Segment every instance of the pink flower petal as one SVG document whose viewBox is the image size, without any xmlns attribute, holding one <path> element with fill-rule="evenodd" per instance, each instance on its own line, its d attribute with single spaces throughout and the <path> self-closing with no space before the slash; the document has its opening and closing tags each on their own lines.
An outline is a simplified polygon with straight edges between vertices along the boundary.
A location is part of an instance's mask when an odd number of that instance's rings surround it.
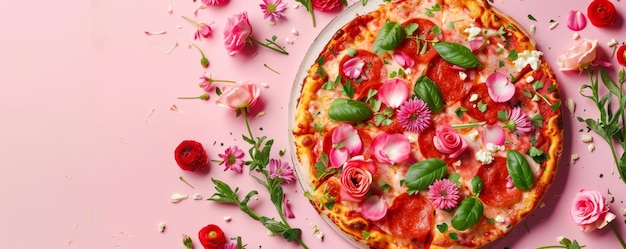
<svg viewBox="0 0 626 249">
<path fill-rule="evenodd" d="M 287 203 L 289 202 L 284 193 L 283 196 L 283 212 L 284 216 L 291 219 L 295 218 L 295 214 L 292 211 L 289 204 Z"/>
<path fill-rule="evenodd" d="M 346 148 L 341 148 L 339 149 L 333 148 L 330 150 L 329 161 L 332 167 L 338 168 L 342 166 L 347 160 L 349 156 L 349 154 Z"/>
<path fill-rule="evenodd" d="M 586 24 L 586 19 L 583 13 L 579 11 L 575 10 L 570 10 L 567 17 L 567 24 L 568 28 L 574 31 L 579 31 L 585 28 Z"/>
<path fill-rule="evenodd" d="M 485 125 L 482 129 L 478 129 L 481 134 L 482 140 L 483 145 L 487 145 L 489 143 L 495 144 L 500 146 L 504 144 L 506 135 L 505 136 L 505 131 L 501 126 L 497 125 Z"/>
<path fill-rule="evenodd" d="M 359 152 L 360 152 L 362 145 L 360 137 L 356 129 L 352 125 L 346 124 L 341 124 L 334 129 L 332 136 L 332 140 L 333 146 L 338 145 L 336 144 L 342 143 L 342 147 L 347 149 L 347 151 L 351 156 Z"/>
<path fill-rule="evenodd" d="M 400 51 L 393 53 L 393 57 L 394 59 L 401 67 L 406 68 L 413 66 L 415 63 L 415 61 L 405 53 L 401 51 Z"/>
<path fill-rule="evenodd" d="M 486 83 L 488 90 L 489 95 L 493 101 L 498 102 L 505 102 L 511 99 L 515 92 L 515 87 L 509 80 L 505 74 L 499 72 L 495 72 L 490 75 L 486 78 Z"/>
<path fill-rule="evenodd" d="M 401 162 L 408 159 L 410 151 L 410 144 L 407 137 L 400 133 L 390 134 L 386 133 L 382 133 L 373 140 L 371 148 L 372 154 L 376 160 L 382 163 L 392 164 Z"/>
<path fill-rule="evenodd" d="M 362 207 L 361 213 L 363 216 L 365 218 L 372 221 L 377 221 L 385 217 L 387 210 L 387 205 L 385 201 L 378 196 L 375 195 L 370 197 L 363 202 Z"/>
<path fill-rule="evenodd" d="M 480 37 L 477 37 L 471 41 L 470 42 L 470 48 L 472 52 L 474 52 L 482 47 L 485 42 L 483 37 L 482 36 L 478 36 Z"/>
<path fill-rule="evenodd" d="M 353 58 L 347 60 L 343 65 L 343 73 L 347 75 L 348 77 L 352 79 L 356 79 L 360 77 L 362 72 L 363 67 L 366 63 L 361 59 L 357 57 L 353 57 Z"/>
<path fill-rule="evenodd" d="M 379 100 L 381 101 L 386 105 L 393 108 L 397 108 L 408 98 L 409 94 L 409 88 L 406 83 L 402 80 L 398 79 L 392 79 L 383 83 L 379 88 L 379 94 L 378 92 Z"/>
</svg>

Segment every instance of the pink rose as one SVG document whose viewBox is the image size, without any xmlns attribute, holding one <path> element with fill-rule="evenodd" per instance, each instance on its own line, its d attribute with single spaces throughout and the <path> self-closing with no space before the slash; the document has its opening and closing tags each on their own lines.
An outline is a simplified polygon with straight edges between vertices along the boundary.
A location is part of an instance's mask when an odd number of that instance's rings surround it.
<svg viewBox="0 0 626 249">
<path fill-rule="evenodd" d="M 469 146 L 466 142 L 461 136 L 457 134 L 449 124 L 445 124 L 436 128 L 436 135 L 433 139 L 434 145 L 437 150 L 442 153 L 447 154 L 451 158 L 456 158 Z"/>
<path fill-rule="evenodd" d="M 588 40 L 586 39 L 569 49 L 563 54 L 557 58 L 557 64 L 561 71 L 565 71 L 578 70 L 586 67 L 591 63 L 598 58 L 597 44 L 598 44 L 597 40 Z"/>
<path fill-rule="evenodd" d="M 260 95 L 260 90 L 255 84 L 249 83 L 242 83 L 240 82 L 228 88 L 226 88 L 216 101 L 217 105 L 233 110 L 239 110 L 245 108 L 254 106 L 256 102 Z"/>
<path fill-rule="evenodd" d="M 252 29 L 248 19 L 247 12 L 244 11 L 236 15 L 229 17 L 226 25 L 224 31 L 224 43 L 225 47 L 229 53 L 229 55 L 234 55 L 242 51 L 245 46 L 248 39 L 251 35 Z"/>
<path fill-rule="evenodd" d="M 579 226 L 582 231 L 587 232 L 603 228 L 616 217 L 613 213 L 609 212 L 608 200 L 600 193 L 594 190 L 587 190 L 581 189 L 574 198 L 574 202 L 570 212 L 572 219 Z"/>
<path fill-rule="evenodd" d="M 341 179 L 340 181 L 342 186 L 340 195 L 343 200 L 346 200 L 358 202 L 362 201 L 369 191 L 373 179 L 372 174 L 376 169 L 374 162 L 370 160 L 364 160 L 362 156 L 357 156 L 347 162 L 342 171 Z"/>
</svg>

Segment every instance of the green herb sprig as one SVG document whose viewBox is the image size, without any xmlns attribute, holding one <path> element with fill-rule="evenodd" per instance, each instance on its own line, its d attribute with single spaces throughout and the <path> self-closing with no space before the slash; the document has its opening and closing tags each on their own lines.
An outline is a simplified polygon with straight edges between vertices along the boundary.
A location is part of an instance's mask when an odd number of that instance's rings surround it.
<svg viewBox="0 0 626 249">
<path fill-rule="evenodd" d="M 310 14 L 312 22 L 312 26 L 315 27 L 316 25 L 315 17 L 313 8 L 311 0 L 296 0 L 296 2 L 298 2 L 302 4 L 307 10 Z"/>
</svg>

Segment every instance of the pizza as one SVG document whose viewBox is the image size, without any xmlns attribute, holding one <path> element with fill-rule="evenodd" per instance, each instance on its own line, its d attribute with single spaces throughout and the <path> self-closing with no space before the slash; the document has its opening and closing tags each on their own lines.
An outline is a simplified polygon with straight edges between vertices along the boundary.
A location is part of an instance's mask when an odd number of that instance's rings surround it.
<svg viewBox="0 0 626 249">
<path fill-rule="evenodd" d="M 475 248 L 483 246 L 507 234 L 538 206 L 554 178 L 561 153 L 563 131 L 558 84 L 552 70 L 542 57 L 530 35 L 516 22 L 484 1 L 462 0 L 400 0 L 382 3 L 374 11 L 356 16 L 335 32 L 306 72 L 295 101 L 291 131 L 294 151 L 294 163 L 306 195 L 316 210 L 338 231 L 355 244 L 367 248 Z"/>
</svg>

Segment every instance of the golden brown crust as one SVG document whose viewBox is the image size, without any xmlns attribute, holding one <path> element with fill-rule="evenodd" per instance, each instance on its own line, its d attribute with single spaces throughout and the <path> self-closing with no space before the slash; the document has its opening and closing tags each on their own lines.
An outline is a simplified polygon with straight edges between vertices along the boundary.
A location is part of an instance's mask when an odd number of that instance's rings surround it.
<svg viewBox="0 0 626 249">
<path fill-rule="evenodd" d="M 423 15 L 423 10 L 439 3 L 449 20 L 455 20 L 454 15 L 466 15 L 472 22 L 460 22 L 450 31 L 467 39 L 467 34 L 463 31 L 473 25 L 479 25 L 484 28 L 495 30 L 505 27 L 507 40 L 505 53 L 514 50 L 518 52 L 536 49 L 534 42 L 518 23 L 483 1 L 457 0 L 401 0 L 384 4 L 374 11 L 357 17 L 337 32 L 324 48 L 317 59 L 307 72 L 297 104 L 292 131 L 294 137 L 300 177 L 309 181 L 301 183 L 311 188 L 308 196 L 312 204 L 321 215 L 328 218 L 342 233 L 357 243 L 372 248 L 477 248 L 492 242 L 504 236 L 533 210 L 537 207 L 554 179 L 562 150 L 563 127 L 560 109 L 552 110 L 548 103 L 555 104 L 560 101 L 558 86 L 553 71 L 544 60 L 536 71 L 527 66 L 519 72 L 511 71 L 511 76 L 518 89 L 514 98 L 526 105 L 525 110 L 542 115 L 546 118 L 533 139 L 540 141 L 536 146 L 548 154 L 549 159 L 541 163 L 535 171 L 535 182 L 531 190 L 524 191 L 520 202 L 506 207 L 492 207 L 485 204 L 485 211 L 477 224 L 466 231 L 458 231 L 452 228 L 442 233 L 434 226 L 443 223 L 449 224 L 450 214 L 437 209 L 435 214 L 438 220 L 433 226 L 427 241 L 419 244 L 414 241 L 393 236 L 389 229 L 389 222 L 368 220 L 360 214 L 360 203 L 340 200 L 341 184 L 338 171 L 318 179 L 322 174 L 316 166 L 326 145 L 324 139 L 339 123 L 328 118 L 326 110 L 330 102 L 341 94 L 339 90 L 322 92 L 321 88 L 326 82 L 334 80 L 339 66 L 338 62 L 344 56 L 348 48 L 366 49 L 371 47 L 378 31 L 386 20 L 402 23 L 415 17 L 426 18 L 442 26 L 440 13 L 436 13 L 437 18 L 431 18 Z M 526 81 L 529 77 L 536 76 L 544 81 L 545 87 L 536 91 L 546 98 L 539 101 L 531 101 L 522 96 L 525 90 L 532 91 L 531 83 Z M 372 125 L 373 120 L 369 120 L 360 125 L 360 129 L 372 134 L 370 140 L 385 130 Z M 516 149 L 528 149 L 531 138 L 520 139 Z M 397 169 L 406 166 L 398 165 L 383 169 L 398 175 L 407 171 Z M 449 115 L 451 120 L 458 120 L 451 109 L 440 115 Z M 402 186 L 391 184 L 392 191 L 400 194 Z M 498 65 L 485 66 L 483 71 L 497 70 Z M 461 102 L 447 103 L 449 109 L 458 107 Z M 393 60 L 389 54 L 378 55 L 385 60 Z M 417 76 L 404 76 L 410 82 L 414 82 Z M 465 184 L 460 191 L 471 192 Z M 419 150 L 419 146 L 411 145 L 412 150 Z M 495 44 L 487 44 L 494 50 Z M 545 89 L 554 85 L 550 91 Z M 458 237 L 454 240 L 452 234 Z M 476 84 L 483 84 L 477 80 Z"/>
</svg>

